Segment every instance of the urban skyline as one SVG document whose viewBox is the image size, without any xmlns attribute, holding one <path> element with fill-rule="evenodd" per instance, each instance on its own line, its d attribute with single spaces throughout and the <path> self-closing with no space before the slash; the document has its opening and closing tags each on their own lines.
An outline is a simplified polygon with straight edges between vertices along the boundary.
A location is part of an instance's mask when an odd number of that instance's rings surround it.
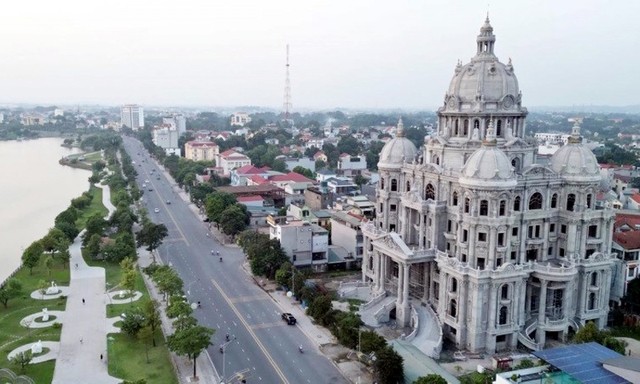
<svg viewBox="0 0 640 384">
<path fill-rule="evenodd" d="M 213 4 L 199 0 L 184 7 L 167 2 L 111 2 L 107 5 L 77 3 L 70 0 L 53 3 L 11 4 L 7 10 L 7 22 L 0 26 L 0 33 L 11 38 L 0 42 L 5 57 L 0 62 L 0 76 L 5 92 L 2 103 L 189 105 L 256 105 L 281 109 L 286 43 L 291 45 L 291 83 L 294 111 L 298 108 L 412 108 L 431 109 L 441 105 L 452 66 L 459 60 L 467 61 L 479 25 L 488 10 L 497 35 L 496 54 L 503 61 L 513 60 L 514 70 L 523 84 L 528 106 L 587 105 L 634 105 L 636 51 L 627 48 L 637 46 L 640 34 L 632 16 L 640 10 L 640 4 L 597 1 L 577 2 L 517 2 L 497 1 L 487 4 L 468 1 L 424 3 L 404 1 L 392 4 L 381 2 L 317 2 L 300 4 L 286 1 Z"/>
</svg>

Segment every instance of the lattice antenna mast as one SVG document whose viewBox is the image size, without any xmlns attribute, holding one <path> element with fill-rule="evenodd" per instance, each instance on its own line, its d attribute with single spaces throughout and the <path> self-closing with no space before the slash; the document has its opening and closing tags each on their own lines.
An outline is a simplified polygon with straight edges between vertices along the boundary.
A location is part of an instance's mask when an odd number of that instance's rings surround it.
<svg viewBox="0 0 640 384">
<path fill-rule="evenodd" d="M 288 122 L 290 119 L 290 115 L 292 107 L 291 96 L 291 91 L 289 71 L 290 64 L 289 63 L 289 46 L 287 43 L 286 50 L 286 71 L 285 76 L 284 99 L 283 105 L 284 113 L 284 120 Z"/>
</svg>

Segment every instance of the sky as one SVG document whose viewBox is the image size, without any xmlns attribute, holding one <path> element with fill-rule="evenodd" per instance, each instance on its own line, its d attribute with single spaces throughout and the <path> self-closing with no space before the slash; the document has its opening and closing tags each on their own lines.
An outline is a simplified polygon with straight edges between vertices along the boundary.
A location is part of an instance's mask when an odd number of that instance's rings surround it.
<svg viewBox="0 0 640 384">
<path fill-rule="evenodd" d="M 458 59 L 466 63 L 475 53 L 475 41 L 488 10 L 496 38 L 495 53 L 503 63 L 511 57 L 525 106 L 622 105 L 639 104 L 640 0 L 503 0 L 487 2 L 474 0 L 288 0 L 188 0 L 178 1 L 152 0 L 24 0 L 5 3 L 0 28 L 0 103 L 79 104 L 118 105 L 128 103 L 162 106 L 261 106 L 281 109 L 283 104 L 286 44 L 290 44 L 290 76 L 293 109 L 370 108 L 433 109 L 441 105 Z"/>
</svg>

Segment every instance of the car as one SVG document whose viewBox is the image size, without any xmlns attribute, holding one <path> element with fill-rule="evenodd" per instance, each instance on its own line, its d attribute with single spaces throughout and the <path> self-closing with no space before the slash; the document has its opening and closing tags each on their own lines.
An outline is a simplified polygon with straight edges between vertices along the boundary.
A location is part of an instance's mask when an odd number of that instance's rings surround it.
<svg viewBox="0 0 640 384">
<path fill-rule="evenodd" d="M 160 176 L 157 176 L 157 180 L 160 180 L 161 179 Z"/>
<path fill-rule="evenodd" d="M 144 183 L 149 183 L 150 182 L 149 179 L 145 179 Z"/>
<path fill-rule="evenodd" d="M 146 188 L 146 184 L 142 184 L 142 187 L 143 189 Z"/>
<path fill-rule="evenodd" d="M 154 211 L 155 213 L 159 213 L 160 211 L 160 209 L 159 208 L 155 208 Z"/>
<path fill-rule="evenodd" d="M 153 188 L 149 187 L 148 190 L 149 191 L 153 191 Z"/>
<path fill-rule="evenodd" d="M 170 200 L 166 200 L 166 204 L 171 204 L 171 201 Z"/>
<path fill-rule="evenodd" d="M 295 317 L 290 313 L 282 313 L 282 319 L 287 322 L 288 325 L 295 325 L 297 321 Z"/>
</svg>

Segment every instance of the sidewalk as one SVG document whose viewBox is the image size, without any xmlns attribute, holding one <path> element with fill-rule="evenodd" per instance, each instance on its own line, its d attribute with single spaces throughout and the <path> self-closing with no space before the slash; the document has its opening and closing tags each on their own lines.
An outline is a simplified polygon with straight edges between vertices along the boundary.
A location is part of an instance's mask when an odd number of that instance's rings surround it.
<svg viewBox="0 0 640 384">
<path fill-rule="evenodd" d="M 107 335 L 108 323 L 106 315 L 107 296 L 105 294 L 105 269 L 98 267 L 90 267 L 84 262 L 81 252 L 82 238 L 84 230 L 76 238 L 69 248 L 71 274 L 68 297 L 65 311 L 66 315 L 60 338 L 60 347 L 54 371 L 52 384 L 83 383 L 91 376 L 91 383 L 106 384 L 112 384 L 121 383 L 119 379 L 109 376 L 107 363 Z M 97 186 L 103 189 L 103 203 L 109 211 L 107 218 L 116 210 L 110 202 L 110 192 L 108 186 Z"/>
</svg>

